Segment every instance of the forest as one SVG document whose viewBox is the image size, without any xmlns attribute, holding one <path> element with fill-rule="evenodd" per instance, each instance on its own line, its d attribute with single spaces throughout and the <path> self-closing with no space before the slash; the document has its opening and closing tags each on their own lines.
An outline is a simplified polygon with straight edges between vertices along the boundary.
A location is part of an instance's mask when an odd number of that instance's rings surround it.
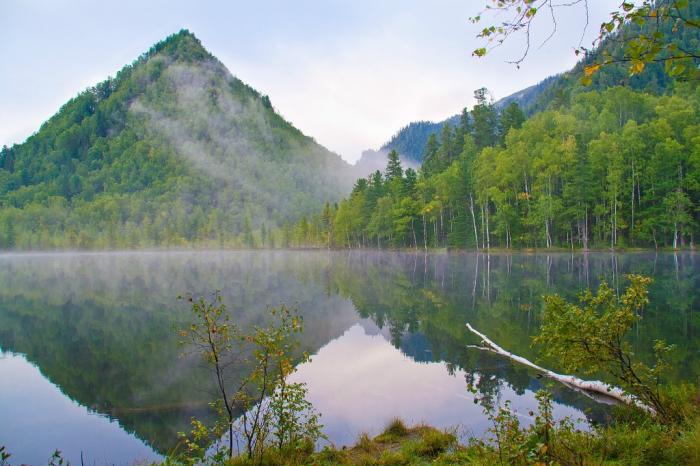
<svg viewBox="0 0 700 466">
<path fill-rule="evenodd" d="M 456 129 L 445 124 L 439 136 L 430 136 L 419 172 L 402 169 L 397 152 L 390 152 L 386 170 L 357 181 L 350 196 L 336 205 L 327 204 L 323 211 L 308 219 L 303 217 L 292 232 L 297 245 L 325 245 L 329 247 L 427 248 L 556 248 L 579 249 L 602 248 L 692 248 L 698 233 L 700 190 L 700 94 L 695 84 L 678 83 L 671 94 L 658 96 L 617 86 L 602 91 L 590 90 L 573 95 L 570 102 L 526 117 L 515 102 L 498 113 L 484 88 L 475 92 L 477 103 L 469 113 L 465 110 Z"/>
</svg>

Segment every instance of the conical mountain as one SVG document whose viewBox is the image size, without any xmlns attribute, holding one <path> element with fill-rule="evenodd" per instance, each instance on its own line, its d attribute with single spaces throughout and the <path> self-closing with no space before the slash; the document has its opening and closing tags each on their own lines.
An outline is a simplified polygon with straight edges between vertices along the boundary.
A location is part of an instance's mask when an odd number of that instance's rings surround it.
<svg viewBox="0 0 700 466">
<path fill-rule="evenodd" d="M 189 31 L 184 30 L 159 43 L 113 77 L 82 93 L 67 103 L 25 142 L 0 152 L 0 248 L 85 248 L 202 245 L 261 246 L 283 241 L 280 227 L 318 209 L 324 201 L 338 199 L 350 189 L 347 163 L 306 136 L 275 112 L 269 99 L 233 76 Z"/>
</svg>

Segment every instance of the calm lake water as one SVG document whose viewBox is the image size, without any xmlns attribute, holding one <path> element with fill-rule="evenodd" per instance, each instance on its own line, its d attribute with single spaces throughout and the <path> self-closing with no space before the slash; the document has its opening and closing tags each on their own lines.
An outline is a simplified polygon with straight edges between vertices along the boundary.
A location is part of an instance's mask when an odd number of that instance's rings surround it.
<svg viewBox="0 0 700 466">
<path fill-rule="evenodd" d="M 571 298 L 588 286 L 597 286 L 601 278 L 623 291 L 627 272 L 643 273 L 654 277 L 649 305 L 630 339 L 639 357 L 649 358 L 652 340 L 662 338 L 677 346 L 669 379 L 697 381 L 700 373 L 700 261 L 694 253 L 587 254 L 431 254 L 352 252 L 237 252 L 42 254 L 0 255 L 0 441 L 12 454 L 12 464 L 44 464 L 56 448 L 73 464 L 80 464 L 81 451 L 86 464 L 125 464 L 156 459 L 175 448 L 178 431 L 187 431 L 190 417 L 209 418 L 211 379 L 197 359 L 182 357 L 176 332 L 190 321 L 189 308 L 176 297 L 183 293 L 207 294 L 219 288 L 235 319 L 244 326 L 262 322 L 266 307 L 283 303 L 297 307 L 305 319 L 302 347 L 315 356 L 292 377 L 308 383 L 310 400 L 321 414 L 326 433 L 335 445 L 353 444 L 360 432 L 377 433 L 394 417 L 456 429 L 461 436 L 482 436 L 490 424 L 466 387 L 470 380 L 482 395 L 512 401 L 512 407 L 527 423 L 529 410 L 536 406 L 533 393 L 545 384 L 535 373 L 487 353 L 466 349 L 477 340 L 464 329 L 467 321 L 509 350 L 536 360 L 538 350 L 529 344 L 538 330 L 542 295 L 556 292 Z M 553 384 L 556 417 L 570 416 L 583 422 L 604 422 L 609 409 L 563 387 Z"/>
</svg>

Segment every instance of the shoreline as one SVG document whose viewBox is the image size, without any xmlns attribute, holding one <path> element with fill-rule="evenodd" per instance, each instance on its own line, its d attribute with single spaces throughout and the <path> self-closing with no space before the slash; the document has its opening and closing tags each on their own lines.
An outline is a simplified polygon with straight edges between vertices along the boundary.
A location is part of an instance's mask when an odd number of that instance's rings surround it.
<svg viewBox="0 0 700 466">
<path fill-rule="evenodd" d="M 427 254 L 470 254 L 495 255 L 518 254 L 525 255 L 566 254 L 579 255 L 607 253 L 614 254 L 669 253 L 696 253 L 699 249 L 693 248 L 674 249 L 670 248 L 619 248 L 615 249 L 605 248 L 574 249 L 560 248 L 524 248 L 520 249 L 510 248 L 473 249 L 469 248 L 430 248 L 426 250 L 422 248 L 388 248 L 384 249 L 372 248 L 334 248 L 316 247 L 248 248 L 192 246 L 193 247 L 113 249 L 20 249 L 0 250 L 0 256 L 15 256 L 73 254 L 82 254 L 91 255 L 120 253 L 128 254 L 172 253 L 195 252 L 317 252 L 323 251 L 332 252 L 371 252 Z"/>
</svg>

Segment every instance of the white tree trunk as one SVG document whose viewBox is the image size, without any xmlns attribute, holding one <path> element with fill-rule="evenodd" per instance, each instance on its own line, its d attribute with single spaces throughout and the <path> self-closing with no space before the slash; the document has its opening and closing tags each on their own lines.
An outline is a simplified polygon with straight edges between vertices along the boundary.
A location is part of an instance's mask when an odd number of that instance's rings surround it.
<svg viewBox="0 0 700 466">
<path fill-rule="evenodd" d="M 481 340 L 482 346 L 478 346 L 470 345 L 469 347 L 488 351 L 508 358 L 513 361 L 536 370 L 545 376 L 573 388 L 606 396 L 624 403 L 635 406 L 651 414 L 656 415 L 656 411 L 651 407 L 643 403 L 638 399 L 618 387 L 615 387 L 601 381 L 590 381 L 584 380 L 572 375 L 565 375 L 556 373 L 537 365 L 525 358 L 513 354 L 505 350 L 467 323 L 466 326 L 470 332 L 478 336 Z"/>
<path fill-rule="evenodd" d="M 476 249 L 478 252 L 479 248 L 479 241 L 476 222 L 475 217 L 474 205 L 472 193 L 470 191 L 470 204 L 469 206 L 472 218 L 474 232 L 475 236 L 475 241 Z"/>
<path fill-rule="evenodd" d="M 481 208 L 483 209 L 481 210 L 485 212 L 485 223 L 486 249 L 490 251 L 490 238 L 489 217 L 489 209 L 488 200 L 486 204 L 485 203 L 485 208 Z"/>
</svg>

